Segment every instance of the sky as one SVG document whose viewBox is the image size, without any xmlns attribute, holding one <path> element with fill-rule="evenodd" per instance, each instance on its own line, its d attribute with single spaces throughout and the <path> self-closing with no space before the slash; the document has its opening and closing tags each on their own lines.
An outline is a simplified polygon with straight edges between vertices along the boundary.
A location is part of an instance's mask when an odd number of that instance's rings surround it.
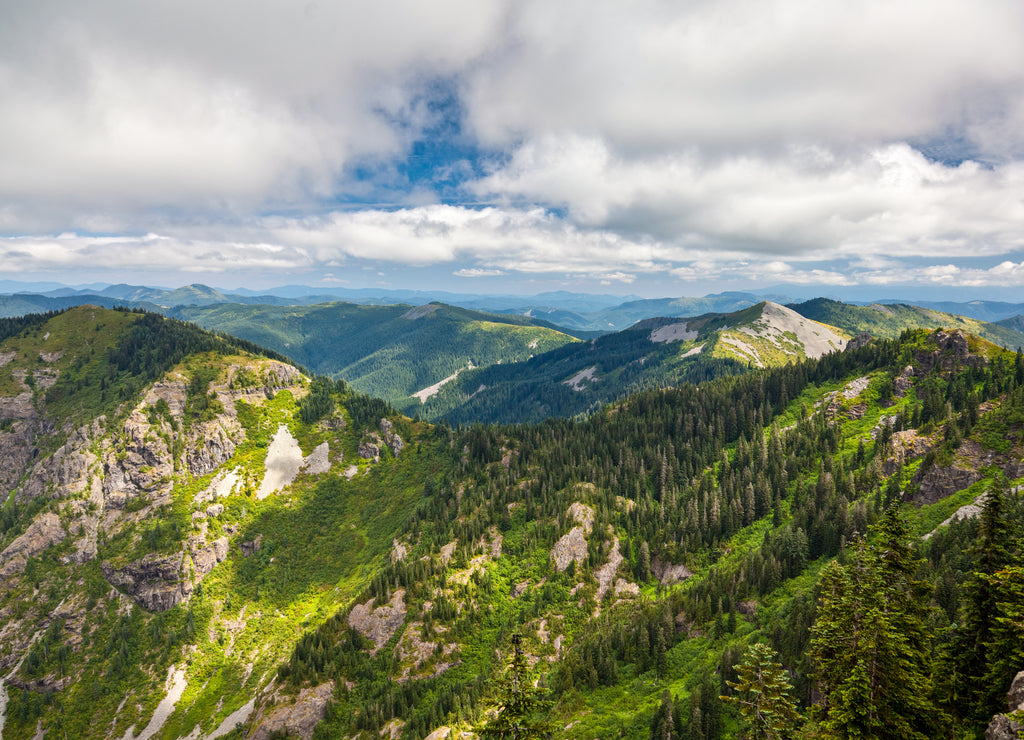
<svg viewBox="0 0 1024 740">
<path fill-rule="evenodd" d="M 1024 4 L 1016 0 L 477 0 L 269 1 L 5 0 L 0 35 L 0 279 L 262 288 L 278 285 L 409 288 L 526 294 L 559 289 L 655 297 L 788 285 L 817 290 L 1024 298 Z"/>
</svg>

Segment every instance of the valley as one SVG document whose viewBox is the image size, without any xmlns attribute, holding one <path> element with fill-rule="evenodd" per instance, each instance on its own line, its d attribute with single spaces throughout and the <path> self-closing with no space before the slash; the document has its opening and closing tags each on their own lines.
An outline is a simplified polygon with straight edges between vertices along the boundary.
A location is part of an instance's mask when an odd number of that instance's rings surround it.
<svg viewBox="0 0 1024 740">
<path fill-rule="evenodd" d="M 851 562 L 880 577 L 863 594 L 901 600 L 902 633 L 923 636 L 914 649 L 883 633 L 921 707 L 909 714 L 905 695 L 877 705 L 878 717 L 905 716 L 909 737 L 930 737 L 953 718 L 970 738 L 984 731 L 1024 659 L 1016 622 L 1024 472 L 1024 357 L 965 331 L 915 329 L 875 341 L 820 324 L 768 302 L 734 314 L 647 321 L 625 332 L 566 344 L 527 360 L 462 371 L 426 403 L 508 372 L 529 370 L 572 400 L 593 391 L 587 415 L 545 413 L 532 424 L 451 426 L 414 419 L 338 380 L 312 374 L 251 343 L 152 314 L 85 307 L 0 324 L 0 444 L 9 494 L 0 519 L 0 669 L 7 697 L 3 737 L 456 738 L 485 721 L 516 636 L 527 670 L 551 703 L 543 713 L 556 738 L 659 738 L 669 720 L 682 737 L 732 737 L 748 726 L 727 697 L 749 645 L 767 643 L 790 677 L 803 731 L 826 737 L 838 719 L 822 704 L 823 676 L 850 674 L 825 640 L 830 611 L 818 584 L 856 577 Z M 392 320 L 409 324 L 444 316 L 442 306 L 409 319 L 407 307 Z M 902 565 L 872 558 L 876 547 L 902 548 Z M 977 588 L 991 583 L 991 602 L 979 613 Z M 628 381 L 640 367 L 655 381 Z"/>
</svg>

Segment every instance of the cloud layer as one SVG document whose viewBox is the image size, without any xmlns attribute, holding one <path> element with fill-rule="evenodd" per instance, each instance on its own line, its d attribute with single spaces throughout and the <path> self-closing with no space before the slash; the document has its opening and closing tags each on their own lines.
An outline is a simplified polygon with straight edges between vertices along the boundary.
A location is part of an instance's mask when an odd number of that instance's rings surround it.
<svg viewBox="0 0 1024 740">
<path fill-rule="evenodd" d="M 0 31 L 0 261 L 3 271 L 63 276 L 95 267 L 189 273 L 306 273 L 362 262 L 447 266 L 463 279 L 568 274 L 635 288 L 651 275 L 671 274 L 680 281 L 1024 285 L 1024 6 L 1014 0 L 815 3 L 805 0 L 660 2 L 445 0 L 428 3 L 181 2 L 154 7 L 112 0 L 12 2 Z"/>
</svg>

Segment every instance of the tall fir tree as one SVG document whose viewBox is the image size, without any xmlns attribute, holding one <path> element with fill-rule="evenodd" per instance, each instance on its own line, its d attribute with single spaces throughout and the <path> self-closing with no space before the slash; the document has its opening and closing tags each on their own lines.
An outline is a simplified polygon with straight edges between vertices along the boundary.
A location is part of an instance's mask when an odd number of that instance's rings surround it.
<svg viewBox="0 0 1024 740">
<path fill-rule="evenodd" d="M 543 697 L 544 691 L 532 684 L 529 680 L 525 658 L 522 651 L 522 636 L 518 633 L 511 636 L 512 652 L 508 666 L 495 689 L 493 706 L 487 719 L 475 730 L 481 737 L 499 740 L 540 740 L 547 737 L 550 729 L 547 721 L 541 716 L 549 704 Z"/>
<path fill-rule="evenodd" d="M 775 652 L 766 644 L 756 643 L 748 647 L 740 664 L 736 665 L 737 681 L 727 683 L 735 694 L 721 697 L 724 701 L 738 705 L 740 713 L 750 729 L 746 736 L 750 740 L 784 740 L 790 736 L 799 718 L 794 700 L 791 695 L 792 685 L 788 674 L 777 661 Z"/>
<path fill-rule="evenodd" d="M 812 658 L 823 697 L 819 713 L 824 737 L 851 740 L 887 739 L 920 740 L 937 737 L 946 720 L 933 701 L 927 617 L 929 586 L 913 577 L 917 568 L 906 522 L 895 507 L 890 507 L 877 525 L 873 544 L 857 541 L 847 565 L 831 564 L 821 574 L 818 618 L 812 630 Z"/>
</svg>

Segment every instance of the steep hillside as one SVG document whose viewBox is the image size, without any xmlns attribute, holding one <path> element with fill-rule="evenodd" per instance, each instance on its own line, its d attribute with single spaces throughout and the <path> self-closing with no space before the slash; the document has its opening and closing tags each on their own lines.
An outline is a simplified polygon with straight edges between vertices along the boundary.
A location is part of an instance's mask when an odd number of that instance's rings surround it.
<svg viewBox="0 0 1024 740">
<path fill-rule="evenodd" d="M 33 408 L 38 418 L 0 421 L 0 441 L 13 434 L 32 448 L 9 483 L 0 532 L 0 730 L 5 738 L 395 738 L 458 737 L 486 719 L 509 686 L 535 684 L 550 704 L 540 712 L 555 739 L 610 737 L 644 740 L 666 737 L 736 738 L 750 729 L 730 697 L 746 699 L 736 680 L 749 645 L 763 642 L 789 674 L 799 719 L 810 736 L 833 736 L 865 714 L 912 738 L 940 737 L 954 723 L 968 737 L 981 732 L 1024 659 L 1017 598 L 1024 514 L 1024 358 L 962 332 L 920 332 L 692 386 L 644 391 L 580 420 L 552 419 L 535 426 L 446 428 L 413 421 L 324 377 L 312 380 L 282 361 L 156 316 L 90 309 L 0 326 L 10 370 L 4 408 Z M 56 410 L 58 386 L 86 398 L 108 389 L 93 420 Z M 765 306 L 757 336 L 775 348 L 797 332 Z M 636 331 L 658 346 L 700 340 L 670 321 Z M 167 359 L 158 337 L 192 336 L 193 350 Z M 62 381 L 91 349 L 106 369 Z M 834 709 L 854 691 L 859 711 L 845 718 Z M 988 584 L 986 624 L 979 623 L 980 584 Z M 147 356 L 137 376 L 119 362 Z M 846 636 L 871 633 L 876 642 L 843 642 Z M 864 645 L 879 645 L 876 671 Z"/>
<path fill-rule="evenodd" d="M 34 735 L 38 727 L 50 737 L 109 737 L 184 736 L 201 720 L 206 733 L 229 732 L 254 696 L 293 649 L 296 633 L 345 605 L 391 548 L 392 539 L 422 496 L 425 482 L 442 472 L 431 460 L 435 436 L 401 418 L 388 421 L 389 407 L 322 379 L 311 384 L 297 369 L 237 341 L 220 338 L 158 316 L 84 308 L 14 327 L 0 347 L 7 374 L 0 406 L 0 455 L 4 460 L 4 490 L 10 492 L 0 522 L 0 621 L 2 628 L 0 708 L 6 709 L 5 738 Z M 185 699 L 166 727 L 159 726 L 171 705 L 157 705 L 168 694 Z"/>
<path fill-rule="evenodd" d="M 453 423 L 477 421 L 505 423 L 526 421 L 535 422 L 551 416 L 570 416 L 595 410 L 607 403 L 643 389 L 705 380 L 746 371 L 749 366 L 765 368 L 842 349 L 847 339 L 833 328 L 809 320 L 778 304 L 764 302 L 731 314 L 708 314 L 683 321 L 669 318 L 647 319 L 624 331 L 597 338 L 591 342 L 563 347 L 514 366 L 493 367 L 462 374 L 425 402 L 421 413 L 428 418 L 444 417 Z"/>
<path fill-rule="evenodd" d="M 894 338 L 907 329 L 933 329 L 937 328 L 962 329 L 1000 345 L 1013 349 L 1024 345 L 1024 334 L 1010 326 L 1001 325 L 921 307 L 904 304 L 873 304 L 869 306 L 857 306 L 821 298 L 788 306 L 808 318 L 838 327 L 852 334 L 867 333 L 875 337 Z"/>
<path fill-rule="evenodd" d="M 421 403 L 411 397 L 417 393 L 429 397 L 434 386 L 471 367 L 520 362 L 534 355 L 577 341 L 573 337 L 534 319 L 476 312 L 441 304 L 377 306 L 336 303 L 302 307 L 246 306 L 235 304 L 176 309 L 172 314 L 205 327 L 229 333 L 282 352 L 315 372 L 344 379 L 356 389 L 404 406 Z"/>
</svg>

